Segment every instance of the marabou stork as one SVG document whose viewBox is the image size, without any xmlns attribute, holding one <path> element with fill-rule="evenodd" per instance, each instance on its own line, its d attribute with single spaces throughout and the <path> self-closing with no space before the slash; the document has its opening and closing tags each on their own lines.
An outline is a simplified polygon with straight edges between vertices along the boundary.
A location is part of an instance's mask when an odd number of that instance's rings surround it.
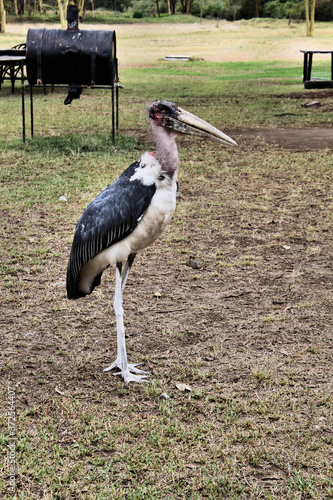
<svg viewBox="0 0 333 500">
<path fill-rule="evenodd" d="M 117 338 L 117 358 L 104 372 L 117 368 L 127 387 L 130 381 L 144 381 L 150 373 L 139 369 L 136 365 L 127 363 L 123 317 L 123 290 L 136 254 L 144 249 L 160 236 L 172 218 L 176 206 L 177 184 L 178 154 L 175 138 L 179 135 L 188 134 L 219 142 L 226 145 L 236 145 L 235 141 L 216 128 L 168 101 L 158 100 L 148 107 L 148 119 L 156 144 L 156 153 L 144 153 L 138 161 L 129 166 L 115 182 L 109 186 L 90 203 L 83 213 L 77 224 L 69 259 L 67 274 L 67 295 L 69 299 L 76 299 L 88 295 L 100 284 L 102 273 L 111 265 L 116 265 L 116 284 L 113 304 L 116 318 Z M 126 261 L 123 271 L 121 265 Z"/>
</svg>

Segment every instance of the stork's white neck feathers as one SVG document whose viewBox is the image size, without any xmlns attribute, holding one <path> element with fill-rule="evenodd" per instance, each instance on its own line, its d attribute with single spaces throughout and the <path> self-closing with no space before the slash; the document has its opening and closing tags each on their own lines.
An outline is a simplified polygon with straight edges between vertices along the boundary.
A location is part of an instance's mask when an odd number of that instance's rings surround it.
<svg viewBox="0 0 333 500">
<path fill-rule="evenodd" d="M 177 147 L 175 140 L 179 133 L 171 129 L 165 128 L 157 124 L 153 120 L 149 119 L 150 125 L 155 140 L 156 148 L 156 155 L 158 160 L 161 165 L 164 172 L 171 177 L 176 172 L 178 167 L 179 157 Z"/>
</svg>

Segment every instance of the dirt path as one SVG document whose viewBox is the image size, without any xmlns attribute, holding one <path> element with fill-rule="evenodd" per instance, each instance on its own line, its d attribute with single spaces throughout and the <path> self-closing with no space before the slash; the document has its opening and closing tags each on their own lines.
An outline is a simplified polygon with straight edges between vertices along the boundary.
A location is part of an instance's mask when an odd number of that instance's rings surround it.
<svg viewBox="0 0 333 500">
<path fill-rule="evenodd" d="M 143 65 L 154 63 L 169 54 L 185 54 L 203 59 L 210 62 L 267 61 L 281 60 L 288 62 L 292 61 L 300 65 L 300 77 L 302 68 L 302 55 L 299 50 L 313 48 L 313 40 L 305 37 L 305 28 L 303 23 L 288 25 L 288 21 L 278 22 L 272 25 L 264 20 L 256 23 L 238 21 L 233 23 L 225 21 L 216 22 L 205 19 L 203 23 L 183 24 L 150 24 L 146 23 L 122 25 L 90 24 L 83 23 L 80 27 L 84 30 L 115 30 L 117 37 L 117 49 L 120 64 Z M 29 28 L 48 28 L 61 29 L 60 24 L 49 24 L 45 23 L 33 24 L 21 23 L 23 24 L 7 24 L 5 33 L 26 35 Z M 326 28 L 318 25 L 315 32 L 320 36 L 316 43 L 316 50 L 331 50 L 331 38 L 327 37 Z M 316 61 L 324 57 L 316 56 Z"/>
<path fill-rule="evenodd" d="M 258 137 L 269 143 L 273 143 L 287 149 L 292 149 L 296 151 L 304 150 L 331 149 L 333 148 L 333 127 L 331 128 L 305 128 L 297 129 L 283 128 L 275 129 L 241 130 L 240 135 L 244 137 Z"/>
</svg>

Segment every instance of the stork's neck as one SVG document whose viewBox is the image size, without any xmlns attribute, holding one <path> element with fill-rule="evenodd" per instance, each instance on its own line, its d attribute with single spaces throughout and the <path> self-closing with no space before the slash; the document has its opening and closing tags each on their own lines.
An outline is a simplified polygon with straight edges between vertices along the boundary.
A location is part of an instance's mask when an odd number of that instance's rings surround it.
<svg viewBox="0 0 333 500">
<path fill-rule="evenodd" d="M 171 177 L 177 171 L 179 158 L 178 153 L 177 147 L 175 139 L 178 134 L 174 130 L 168 129 L 156 124 L 153 120 L 150 120 L 150 124 L 155 141 L 156 147 L 156 155 L 158 160 L 162 167 L 163 171 Z"/>
</svg>

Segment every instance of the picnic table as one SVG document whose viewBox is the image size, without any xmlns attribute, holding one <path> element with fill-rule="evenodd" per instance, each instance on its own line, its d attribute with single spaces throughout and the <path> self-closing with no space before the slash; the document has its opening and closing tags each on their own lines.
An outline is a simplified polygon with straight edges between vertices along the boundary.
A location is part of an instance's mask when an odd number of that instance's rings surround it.
<svg viewBox="0 0 333 500">
<path fill-rule="evenodd" d="M 1 88 L 1 84 L 7 79 L 11 81 L 12 87 L 12 93 L 14 93 L 15 81 L 18 79 L 22 80 L 23 74 L 23 68 L 26 64 L 25 45 L 24 43 L 19 46 L 17 46 L 11 49 L 0 49 L 0 90 Z"/>
<path fill-rule="evenodd" d="M 314 88 L 318 89 L 325 88 L 333 88 L 333 51 L 325 50 L 300 50 L 304 54 L 303 71 L 303 78 L 304 88 L 308 89 L 312 89 Z M 331 80 L 316 79 L 316 78 L 311 79 L 312 66 L 313 60 L 313 54 L 331 54 Z"/>
</svg>

